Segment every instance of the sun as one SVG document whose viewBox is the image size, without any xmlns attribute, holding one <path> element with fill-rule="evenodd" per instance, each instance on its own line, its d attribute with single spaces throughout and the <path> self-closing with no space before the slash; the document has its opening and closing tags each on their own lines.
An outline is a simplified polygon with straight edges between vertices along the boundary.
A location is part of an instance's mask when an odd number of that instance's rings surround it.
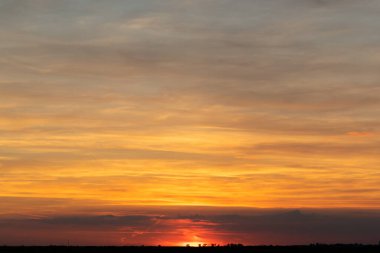
<svg viewBox="0 0 380 253">
<path fill-rule="evenodd" d="M 195 247 L 203 246 L 207 245 L 207 242 L 203 241 L 200 237 L 196 235 L 192 235 L 189 239 L 188 241 L 182 242 L 181 241 L 180 246 Z"/>
<path fill-rule="evenodd" d="M 191 242 L 183 242 L 182 241 L 181 246 L 196 247 L 199 247 L 200 244 L 202 246 L 207 244 L 207 243 L 199 241 L 193 241 Z"/>
</svg>

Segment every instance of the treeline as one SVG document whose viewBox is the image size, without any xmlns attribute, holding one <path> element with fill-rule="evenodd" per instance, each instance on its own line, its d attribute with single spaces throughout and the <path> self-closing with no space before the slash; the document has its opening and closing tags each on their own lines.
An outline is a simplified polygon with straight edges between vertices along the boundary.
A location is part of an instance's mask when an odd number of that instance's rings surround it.
<svg viewBox="0 0 380 253">
<path fill-rule="evenodd" d="M 106 246 L 102 247 L 96 246 L 15 246 L 0 246 L 0 253 L 79 253 L 183 253 L 248 253 L 380 253 L 380 245 L 342 244 L 329 245 L 323 244 L 313 244 L 305 246 L 245 246 L 241 244 L 229 244 L 224 246 L 213 245 L 197 247 L 184 247 L 144 246 Z"/>
</svg>

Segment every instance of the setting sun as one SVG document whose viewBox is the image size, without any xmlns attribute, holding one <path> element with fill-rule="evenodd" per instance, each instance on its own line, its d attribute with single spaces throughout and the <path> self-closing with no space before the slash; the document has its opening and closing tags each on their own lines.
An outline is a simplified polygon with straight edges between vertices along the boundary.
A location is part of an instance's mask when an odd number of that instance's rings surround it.
<svg viewBox="0 0 380 253">
<path fill-rule="evenodd" d="M 185 246 L 194 247 L 198 247 L 203 246 L 208 244 L 204 242 L 185 242 L 178 245 L 181 246 Z"/>
</svg>

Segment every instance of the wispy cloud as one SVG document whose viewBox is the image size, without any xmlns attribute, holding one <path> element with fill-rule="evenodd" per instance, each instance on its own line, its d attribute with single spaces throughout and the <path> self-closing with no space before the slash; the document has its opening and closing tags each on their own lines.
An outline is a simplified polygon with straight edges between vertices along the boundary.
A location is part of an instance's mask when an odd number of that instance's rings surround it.
<svg viewBox="0 0 380 253">
<path fill-rule="evenodd" d="M 2 197 L 64 199 L 70 196 L 77 201 L 84 200 L 117 204 L 198 205 L 229 205 L 271 207 L 379 207 L 379 160 L 377 156 L 380 138 L 379 101 L 379 5 L 376 1 L 302 1 L 298 0 L 270 1 L 223 0 L 219 1 L 147 1 L 143 0 L 79 1 L 4 1 L 0 2 L 0 77 L 0 191 Z M 21 199 L 17 207 L 7 204 L 7 212 L 15 211 L 23 204 Z"/>
</svg>

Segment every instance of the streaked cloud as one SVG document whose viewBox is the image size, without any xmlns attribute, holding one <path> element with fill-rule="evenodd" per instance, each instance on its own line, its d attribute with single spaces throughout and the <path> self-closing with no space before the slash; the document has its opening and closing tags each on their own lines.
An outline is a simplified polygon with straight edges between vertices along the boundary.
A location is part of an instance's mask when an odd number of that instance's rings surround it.
<svg viewBox="0 0 380 253">
<path fill-rule="evenodd" d="M 287 0 L 276 1 L 220 0 L 173 1 L 123 0 L 98 1 L 0 0 L 0 197 L 4 202 L 0 215 L 38 215 L 45 212 L 38 205 L 47 206 L 49 217 L 63 216 L 85 209 L 95 220 L 103 205 L 116 221 L 120 214 L 111 212 L 124 206 L 154 205 L 159 206 L 235 206 L 281 208 L 364 208 L 375 209 L 380 207 L 380 181 L 378 152 L 380 147 L 379 88 L 379 2 L 370 0 L 357 1 Z M 262 233 L 253 229 L 259 222 L 254 217 L 231 219 L 238 225 L 247 219 L 252 233 Z M 205 229 L 206 234 L 224 222 L 212 215 L 201 220 L 215 224 Z M 120 243 L 120 237 L 111 233 L 113 237 L 105 242 Z M 185 218 L 182 228 L 193 223 L 192 218 Z M 67 235 L 53 239 L 52 243 L 61 241 Z M 156 218 L 163 224 L 171 219 Z M 303 224 L 298 231 L 307 231 Z M 240 225 L 228 228 L 232 232 Z M 304 224 L 315 224 L 308 220 Z"/>
</svg>

